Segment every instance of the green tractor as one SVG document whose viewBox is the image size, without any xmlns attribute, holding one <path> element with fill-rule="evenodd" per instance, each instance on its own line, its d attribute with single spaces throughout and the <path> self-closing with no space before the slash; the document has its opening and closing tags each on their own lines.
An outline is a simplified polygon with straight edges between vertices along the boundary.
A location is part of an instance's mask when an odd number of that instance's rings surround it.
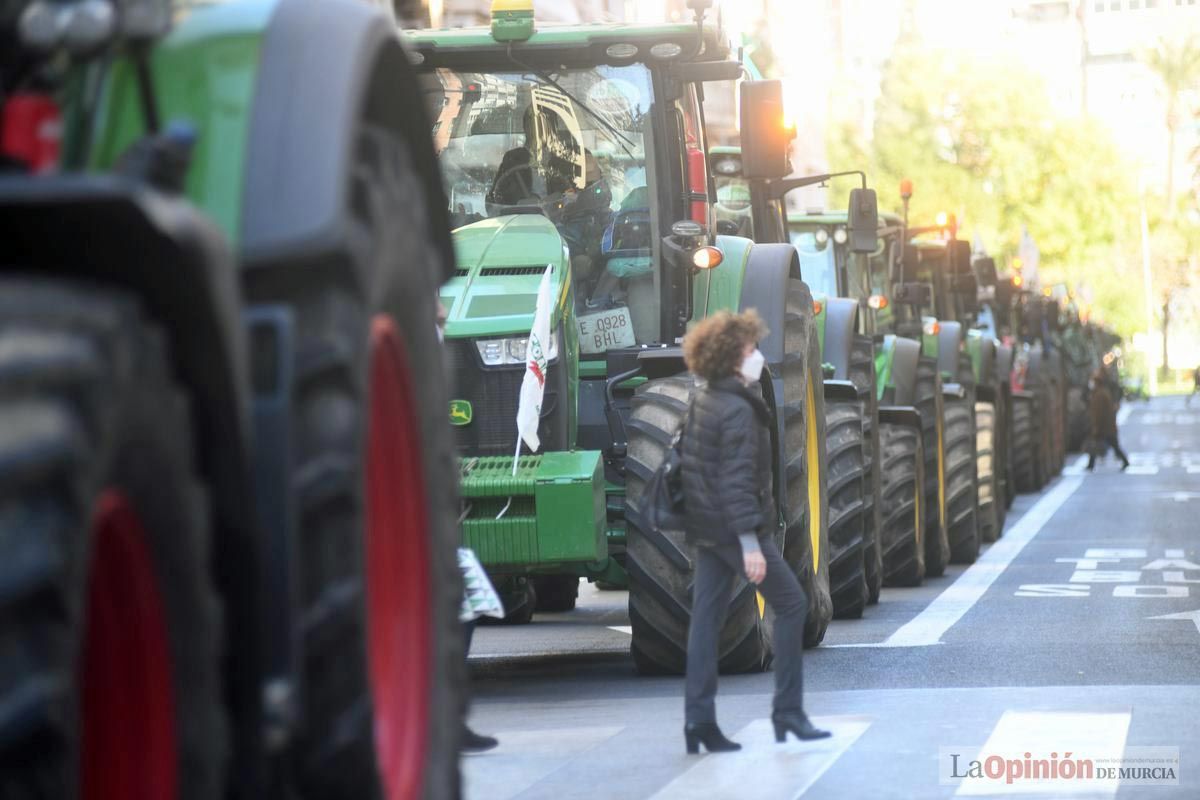
<svg viewBox="0 0 1200 800">
<path fill-rule="evenodd" d="M 179 5 L 160 0 L 28 0 L 0 9 L 0 421 L 0 535 L 5 551 L 0 649 L 0 796 L 30 798 L 457 797 L 462 668 L 454 467 L 436 329 L 436 292 L 454 269 L 446 208 L 416 76 L 389 12 L 353 0 L 261 0 Z"/>
<path fill-rule="evenodd" d="M 1000 283 L 1009 302 L 997 302 L 997 315 L 1014 352 L 1012 379 L 1012 450 L 1011 473 L 1017 492 L 1035 492 L 1044 487 L 1062 468 L 1066 452 L 1068 419 L 1066 366 L 1060 346 L 1058 303 L 1016 277 Z"/>
<path fill-rule="evenodd" d="M 449 313 L 446 335 L 456 387 L 451 405 L 461 459 L 462 533 L 500 585 L 518 622 L 527 620 L 552 584 L 553 608 L 569 608 L 580 577 L 628 584 L 633 659 L 641 673 L 682 672 L 690 613 L 691 560 L 680 531 L 657 531 L 647 524 L 641 501 L 644 488 L 681 424 L 696 382 L 685 372 L 680 344 L 691 322 L 723 309 L 757 308 L 772 332 L 761 345 L 770 367 L 761 387 L 776 420 L 775 482 L 781 550 L 810 597 L 806 643 L 819 643 L 830 620 L 822 378 L 812 298 L 801 279 L 795 249 L 714 234 L 701 95 L 704 82 L 735 79 L 742 72 L 717 29 L 704 23 L 705 2 L 693 2 L 696 23 L 536 27 L 531 10 L 506 6 L 496 10 L 491 28 L 419 32 L 413 36 L 435 118 L 432 130 L 447 181 L 458 261 L 455 276 L 441 293 Z M 515 416 L 539 281 L 549 267 L 552 291 L 551 336 L 538 430 L 539 450 L 514 456 L 518 439 Z M 740 582 L 722 635 L 720 661 L 726 671 L 764 670 L 772 658 L 770 619 L 751 583 Z M 741 117 L 744 129 L 778 119 L 780 99 L 742 86 L 761 101 Z M 786 142 L 760 154 L 774 168 L 784 168 Z"/>
<path fill-rule="evenodd" d="M 831 593 L 835 618 L 860 618 L 867 605 L 878 602 L 884 572 L 880 533 L 884 494 L 893 486 L 883 486 L 881 461 L 874 456 L 881 451 L 875 344 L 872 333 L 871 310 L 854 296 L 845 262 L 846 254 L 871 253 L 879 247 L 877 237 L 869 236 L 850 241 L 849 213 L 827 216 L 814 230 L 792 231 L 791 240 L 799 255 L 801 275 L 812 293 L 823 367 L 827 445 Z M 743 172 L 741 147 L 720 146 L 709 150 L 717 195 L 716 211 L 718 231 L 748 236 L 760 242 L 788 241 L 782 222 L 782 204 L 786 191 L 818 181 L 814 179 L 749 180 Z M 889 540 L 890 549 L 902 548 L 902 542 Z"/>
<path fill-rule="evenodd" d="M 977 378 L 977 420 L 982 542 L 992 542 L 1002 536 L 1008 511 L 1015 497 L 1015 490 L 1011 472 L 1012 448 L 1012 386 L 1011 381 L 1014 359 L 1013 348 L 1002 341 L 997 326 L 997 305 L 1002 294 L 994 258 L 981 254 L 972 258 L 971 267 L 978 285 L 978 307 L 974 315 L 971 338 L 968 342 Z M 985 510 L 985 491 L 989 495 L 993 510 Z"/>
</svg>

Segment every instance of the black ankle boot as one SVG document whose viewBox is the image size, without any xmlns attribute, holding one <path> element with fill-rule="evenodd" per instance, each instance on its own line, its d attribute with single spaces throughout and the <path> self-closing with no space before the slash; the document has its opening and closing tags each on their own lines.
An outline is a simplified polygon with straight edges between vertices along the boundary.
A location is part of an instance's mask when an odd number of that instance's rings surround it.
<svg viewBox="0 0 1200 800">
<path fill-rule="evenodd" d="M 692 754 L 698 753 L 700 743 L 709 753 L 736 751 L 741 749 L 741 745 L 726 738 L 719 728 L 716 723 L 687 723 L 684 729 L 687 753 Z"/>
<path fill-rule="evenodd" d="M 478 753 L 487 751 L 493 749 L 499 744 L 496 738 L 479 734 L 464 725 L 462 731 L 460 745 L 462 752 L 467 753 Z"/>
<path fill-rule="evenodd" d="M 777 744 L 785 741 L 788 731 L 801 740 L 815 740 L 830 737 L 830 732 L 815 728 L 805 714 L 801 712 L 775 712 L 772 716 Z"/>
</svg>

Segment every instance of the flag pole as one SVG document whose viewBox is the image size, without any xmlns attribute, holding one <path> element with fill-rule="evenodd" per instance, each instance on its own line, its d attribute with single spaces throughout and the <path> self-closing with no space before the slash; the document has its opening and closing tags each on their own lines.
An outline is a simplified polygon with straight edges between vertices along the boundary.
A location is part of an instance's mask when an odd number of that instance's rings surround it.
<svg viewBox="0 0 1200 800">
<path fill-rule="evenodd" d="M 522 440 L 520 434 L 518 434 L 511 475 L 515 477 L 518 468 L 521 445 Z M 510 495 L 505 505 L 495 518 L 497 520 L 503 518 L 510 508 L 512 503 L 512 496 Z"/>
</svg>

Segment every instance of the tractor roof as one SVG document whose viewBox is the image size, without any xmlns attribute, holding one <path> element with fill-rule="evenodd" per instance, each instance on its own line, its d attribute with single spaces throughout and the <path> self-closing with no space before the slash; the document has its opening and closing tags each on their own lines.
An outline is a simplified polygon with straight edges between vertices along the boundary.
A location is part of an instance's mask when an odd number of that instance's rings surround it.
<svg viewBox="0 0 1200 800">
<path fill-rule="evenodd" d="M 722 60 L 730 57 L 730 46 L 723 33 L 710 24 L 700 29 L 693 23 L 647 24 L 596 23 L 592 24 L 539 24 L 528 40 L 511 42 L 513 57 L 542 61 L 546 56 L 561 60 L 566 64 L 585 63 L 626 64 L 638 61 L 656 61 L 649 52 L 650 47 L 659 44 L 676 43 L 683 49 L 677 61 L 705 61 Z M 470 57 L 486 53 L 505 54 L 509 43 L 496 41 L 489 26 L 405 31 L 407 40 L 426 60 L 437 63 L 443 59 L 457 63 L 463 55 Z M 610 46 L 623 44 L 637 47 L 635 55 L 612 56 L 608 52 Z"/>
</svg>

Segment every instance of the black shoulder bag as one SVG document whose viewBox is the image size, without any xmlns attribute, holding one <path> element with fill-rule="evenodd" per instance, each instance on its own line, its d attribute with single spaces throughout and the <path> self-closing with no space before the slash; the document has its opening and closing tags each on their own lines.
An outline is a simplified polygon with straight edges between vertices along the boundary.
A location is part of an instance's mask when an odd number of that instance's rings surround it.
<svg viewBox="0 0 1200 800">
<path fill-rule="evenodd" d="M 683 460 L 682 449 L 683 433 L 692 417 L 692 407 L 689 402 L 688 412 L 683 424 L 675 433 L 671 443 L 667 449 L 663 460 L 651 476 L 644 490 L 643 499 L 646 521 L 653 530 L 660 532 L 668 530 L 676 531 L 684 529 L 686 514 L 681 473 Z"/>
</svg>

